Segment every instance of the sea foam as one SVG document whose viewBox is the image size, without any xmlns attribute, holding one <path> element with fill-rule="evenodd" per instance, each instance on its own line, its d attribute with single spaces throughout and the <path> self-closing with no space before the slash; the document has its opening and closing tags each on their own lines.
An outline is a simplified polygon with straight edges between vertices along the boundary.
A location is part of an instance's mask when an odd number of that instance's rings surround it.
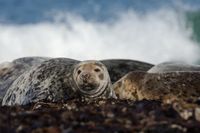
<svg viewBox="0 0 200 133">
<path fill-rule="evenodd" d="M 186 21 L 184 15 L 173 10 L 161 9 L 156 11 L 152 11 L 144 14 L 138 13 L 132 10 L 125 11 L 118 14 L 118 17 L 112 20 L 104 22 L 99 22 L 90 20 L 86 20 L 76 14 L 72 14 L 56 13 L 54 22 L 41 22 L 34 24 L 25 24 L 21 25 L 7 24 L 0 24 L 0 62 L 13 60 L 13 59 L 25 56 L 39 56 L 62 57 L 74 58 L 82 60 L 93 59 L 122 58 L 125 58 L 146 61 L 152 63 L 156 63 L 173 60 L 179 60 L 191 63 L 196 63 L 200 59 L 199 53 L 200 49 L 197 43 L 191 39 L 192 33 L 192 29 L 185 26 Z"/>
</svg>

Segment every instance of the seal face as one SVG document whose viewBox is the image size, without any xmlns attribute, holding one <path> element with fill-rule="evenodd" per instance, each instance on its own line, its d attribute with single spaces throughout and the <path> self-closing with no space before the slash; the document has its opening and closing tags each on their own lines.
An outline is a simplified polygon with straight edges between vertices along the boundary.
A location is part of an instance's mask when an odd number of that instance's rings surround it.
<svg viewBox="0 0 200 133">
<path fill-rule="evenodd" d="M 115 97 L 115 95 L 113 91 L 111 86 L 111 82 L 109 74 L 105 65 L 98 61 L 91 60 L 89 61 L 84 61 L 76 65 L 73 72 L 73 78 L 76 86 L 76 90 L 82 95 L 86 97 L 94 98 L 103 96 L 104 97 Z"/>
</svg>

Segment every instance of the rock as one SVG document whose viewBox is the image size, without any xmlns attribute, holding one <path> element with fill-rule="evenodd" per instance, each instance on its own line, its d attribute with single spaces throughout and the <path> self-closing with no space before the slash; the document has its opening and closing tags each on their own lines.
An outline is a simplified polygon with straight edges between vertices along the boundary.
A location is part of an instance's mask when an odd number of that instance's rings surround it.
<svg viewBox="0 0 200 133">
<path fill-rule="evenodd" d="M 200 71 L 200 65 L 193 65 L 182 62 L 163 62 L 165 63 L 161 63 L 152 67 L 152 68 L 148 70 L 148 73 L 160 73 L 175 72 L 187 72 Z"/>
<path fill-rule="evenodd" d="M 192 118 L 188 120 L 184 120 L 174 109 L 171 104 L 165 105 L 160 102 L 156 101 L 144 100 L 133 102 L 133 101 L 109 99 L 107 100 L 99 99 L 90 103 L 82 102 L 78 99 L 74 99 L 63 102 L 55 103 L 48 103 L 39 109 L 33 110 L 36 105 L 34 103 L 25 106 L 1 107 L 0 110 L 0 131 L 21 132 L 74 132 L 78 133 L 87 132 L 149 132 L 189 132 L 198 133 L 199 131 L 200 122 L 199 122 Z M 57 104 L 56 109 L 54 106 Z"/>
<path fill-rule="evenodd" d="M 198 106 L 195 110 L 195 117 L 197 121 L 200 121 L 200 108 Z"/>
</svg>

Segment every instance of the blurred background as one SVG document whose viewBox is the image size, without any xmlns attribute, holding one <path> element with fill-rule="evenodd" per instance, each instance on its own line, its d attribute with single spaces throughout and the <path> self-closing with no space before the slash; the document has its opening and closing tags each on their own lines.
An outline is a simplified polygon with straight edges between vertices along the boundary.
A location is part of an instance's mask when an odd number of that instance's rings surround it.
<svg viewBox="0 0 200 133">
<path fill-rule="evenodd" d="M 0 0 L 0 62 L 8 61 L 25 56 L 39 56 L 62 57 L 74 58 L 82 60 L 93 59 L 122 58 L 134 59 L 154 63 L 159 63 L 165 61 L 171 61 L 178 60 L 190 63 L 200 64 L 200 0 Z"/>
</svg>

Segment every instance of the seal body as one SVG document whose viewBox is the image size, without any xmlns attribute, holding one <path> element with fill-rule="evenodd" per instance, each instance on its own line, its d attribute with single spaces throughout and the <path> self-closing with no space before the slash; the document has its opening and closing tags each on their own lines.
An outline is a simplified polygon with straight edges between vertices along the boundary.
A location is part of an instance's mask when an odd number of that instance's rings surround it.
<svg viewBox="0 0 200 133">
<path fill-rule="evenodd" d="M 148 69 L 148 73 L 160 73 L 175 72 L 189 72 L 200 71 L 200 65 L 193 65 L 182 62 L 166 62 L 156 65 L 149 70 Z"/>
<path fill-rule="evenodd" d="M 64 58 L 54 58 L 56 59 L 51 59 L 43 62 L 39 65 L 25 72 L 18 78 L 17 78 L 9 88 L 4 97 L 2 103 L 2 105 L 24 105 L 32 102 L 45 101 L 49 101 L 53 102 L 58 101 L 62 99 L 68 99 L 72 97 L 74 97 L 74 92 L 71 87 L 72 79 L 71 72 L 75 63 L 78 63 L 78 61 L 70 59 Z"/>
<path fill-rule="evenodd" d="M 134 60 L 118 59 L 108 59 L 106 60 L 101 60 L 102 63 L 107 67 L 112 83 L 114 83 L 120 79 L 121 78 L 128 73 L 132 71 L 142 71 L 146 72 L 147 71 L 155 65 L 148 63 Z"/>
<path fill-rule="evenodd" d="M 23 73 L 28 70 L 32 67 L 37 65 L 44 61 L 48 60 L 50 58 L 44 57 L 23 57 L 25 58 L 21 58 L 11 61 L 13 62 L 5 62 L 1 64 L 0 65 L 0 101 L 2 101 L 3 97 L 5 94 L 7 90 L 13 82 L 14 81 Z"/>
<path fill-rule="evenodd" d="M 6 94 L 3 99 L 2 105 L 24 105 L 29 103 L 41 101 L 56 102 L 79 97 L 85 97 L 94 98 L 103 96 L 104 97 L 111 97 L 114 95 L 111 88 L 111 84 L 109 76 L 107 70 L 101 62 L 95 61 L 86 61 L 80 62 L 75 60 L 64 58 L 56 58 L 45 61 L 39 65 L 24 73 L 17 79 L 13 83 L 8 90 Z"/>
<path fill-rule="evenodd" d="M 168 100 L 178 99 L 185 100 L 198 99 L 200 96 L 200 72 L 169 72 L 167 73 L 162 73 L 146 74 L 144 78 L 141 83 L 142 83 L 142 85 L 138 91 L 139 100 L 140 99 L 151 99 Z"/>
<path fill-rule="evenodd" d="M 129 73 L 122 77 L 121 79 L 114 83 L 113 87 L 113 91 L 114 90 L 117 97 L 117 98 L 121 99 L 125 99 L 134 100 L 134 101 L 139 99 L 138 92 L 138 91 L 142 86 L 141 87 L 141 82 L 144 77 L 146 73 L 147 72 L 129 72 Z"/>
<path fill-rule="evenodd" d="M 196 99 L 200 97 L 200 72 L 176 72 L 160 73 L 156 73 L 134 72 L 130 72 L 125 76 L 117 82 L 114 84 L 114 88 L 113 88 L 116 92 L 116 94 L 119 98 L 124 99 L 140 100 L 144 99 L 153 100 L 160 100 L 167 101 L 181 99 L 181 100 Z"/>
</svg>

